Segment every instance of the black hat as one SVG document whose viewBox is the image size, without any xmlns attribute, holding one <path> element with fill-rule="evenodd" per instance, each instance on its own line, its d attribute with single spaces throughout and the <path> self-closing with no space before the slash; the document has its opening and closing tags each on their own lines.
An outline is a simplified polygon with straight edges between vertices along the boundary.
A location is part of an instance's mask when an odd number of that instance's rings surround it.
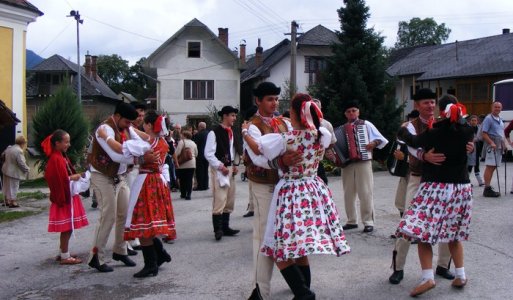
<svg viewBox="0 0 513 300">
<path fill-rule="evenodd" d="M 221 116 L 225 115 L 226 114 L 234 113 L 238 113 L 238 109 L 234 108 L 231 106 L 224 106 L 219 112 L 218 110 L 218 115 Z"/>
<path fill-rule="evenodd" d="M 137 119 L 138 115 L 138 113 L 134 107 L 128 103 L 120 102 L 116 107 L 114 113 L 114 114 L 118 114 L 122 117 L 131 121 L 133 121 Z"/>
<path fill-rule="evenodd" d="M 427 88 L 422 88 L 417 91 L 417 93 L 413 96 L 413 100 L 417 101 L 419 100 L 432 99 L 436 99 L 436 95 L 431 89 Z"/>
<path fill-rule="evenodd" d="M 343 111 L 344 113 L 347 109 L 351 108 L 354 108 L 359 109 L 359 106 L 357 101 L 355 100 L 356 101 L 351 101 L 346 103 L 343 107 Z"/>
<path fill-rule="evenodd" d="M 279 95 L 281 91 L 281 88 L 277 87 L 274 83 L 270 82 L 261 82 L 256 89 L 253 89 L 253 93 L 255 97 L 262 98 L 268 95 Z"/>
</svg>

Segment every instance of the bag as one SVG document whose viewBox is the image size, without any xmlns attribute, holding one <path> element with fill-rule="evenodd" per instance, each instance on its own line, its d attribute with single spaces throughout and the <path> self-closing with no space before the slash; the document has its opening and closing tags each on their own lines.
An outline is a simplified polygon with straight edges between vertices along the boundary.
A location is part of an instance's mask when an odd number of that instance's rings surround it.
<svg viewBox="0 0 513 300">
<path fill-rule="evenodd" d="M 185 147 L 185 143 L 182 139 L 184 146 L 177 159 L 179 164 L 182 164 L 191 160 L 192 160 L 193 157 L 192 150 L 190 147 Z"/>
<path fill-rule="evenodd" d="M 395 141 L 390 149 L 389 155 L 387 159 L 387 168 L 390 174 L 394 176 L 402 177 L 406 177 L 409 169 L 409 164 L 407 159 L 408 157 L 408 150 L 407 146 L 404 142 L 400 141 Z M 397 150 L 401 151 L 404 155 L 406 159 L 404 160 L 397 160 L 394 155 L 394 152 Z"/>
</svg>

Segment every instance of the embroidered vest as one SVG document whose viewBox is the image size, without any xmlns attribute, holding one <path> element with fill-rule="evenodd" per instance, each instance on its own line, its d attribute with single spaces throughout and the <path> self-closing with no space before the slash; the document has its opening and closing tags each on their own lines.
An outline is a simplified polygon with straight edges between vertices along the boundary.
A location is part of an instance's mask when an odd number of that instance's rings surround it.
<svg viewBox="0 0 513 300">
<path fill-rule="evenodd" d="M 244 162 L 246 166 L 246 175 L 248 179 L 254 182 L 262 184 L 276 184 L 279 180 L 278 170 L 261 168 L 261 167 L 255 165 L 246 151 L 244 158 L 245 158 Z M 251 123 L 257 127 L 260 131 L 262 135 L 274 133 L 273 128 L 264 122 L 261 117 L 255 116 L 250 119 Z M 285 122 L 282 118 L 275 118 L 275 120 L 278 120 L 278 132 L 287 132 L 288 130 L 287 124 Z"/>
<path fill-rule="evenodd" d="M 410 154 L 409 155 L 409 165 L 411 173 L 418 174 L 422 174 L 422 168 L 423 162 L 414 156 Z M 415 129 L 416 134 L 419 135 L 428 129 L 428 128 L 427 124 L 423 123 L 420 118 L 416 118 L 415 120 L 411 121 L 411 122 Z"/>
<path fill-rule="evenodd" d="M 116 162 L 114 162 L 97 141 L 96 136 L 94 136 L 92 143 L 92 149 L 90 162 L 93 167 L 100 172 L 107 176 L 112 177 L 117 176 L 120 164 Z M 116 125 L 111 117 L 105 121 L 102 123 L 109 126 L 114 129 Z M 121 137 L 117 130 L 114 130 L 115 134 L 115 140 L 121 143 Z"/>
</svg>

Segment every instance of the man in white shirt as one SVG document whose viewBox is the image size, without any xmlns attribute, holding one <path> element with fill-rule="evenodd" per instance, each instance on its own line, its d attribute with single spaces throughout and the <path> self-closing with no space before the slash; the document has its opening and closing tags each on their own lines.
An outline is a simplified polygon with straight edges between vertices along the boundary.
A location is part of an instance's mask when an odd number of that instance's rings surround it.
<svg viewBox="0 0 513 300">
<path fill-rule="evenodd" d="M 354 229 L 358 227 L 357 223 L 356 200 L 357 194 L 360 201 L 360 213 L 362 221 L 364 225 L 363 233 L 369 233 L 373 231 L 374 223 L 373 186 L 372 160 L 362 160 L 352 162 L 342 170 L 342 176 L 344 191 L 344 199 L 347 218 L 347 223 L 343 227 L 344 230 Z M 344 110 L 345 115 L 349 124 L 365 126 L 369 138 L 369 142 L 365 147 L 371 154 L 374 148 L 382 149 L 389 142 L 377 129 L 371 122 L 359 119 L 359 105 L 355 102 L 351 102 L 345 105 Z"/>
<path fill-rule="evenodd" d="M 223 236 L 235 236 L 240 231 L 229 228 L 229 223 L 230 215 L 234 208 L 235 192 L 235 184 L 234 177 L 237 173 L 238 169 L 233 163 L 236 152 L 234 146 L 234 138 L 232 128 L 237 116 L 238 109 L 228 106 L 224 106 L 217 114 L 222 118 L 221 123 L 208 133 L 204 154 L 210 165 L 211 180 L 211 184 L 213 192 L 213 205 L 212 218 L 215 238 L 218 242 Z"/>
<path fill-rule="evenodd" d="M 98 138 L 97 133 L 93 139 L 91 158 L 91 186 L 97 196 L 100 215 L 93 239 L 93 244 L 88 261 L 89 266 L 101 272 L 113 272 L 112 268 L 105 263 L 106 246 L 111 230 L 115 226 L 115 238 L 113 248 L 113 259 L 122 262 L 128 266 L 136 266 L 135 262 L 128 258 L 127 251 L 127 243 L 123 237 L 129 199 L 129 187 L 126 181 L 127 164 L 137 164 L 138 159 L 131 156 L 117 153 L 109 147 L 105 139 Z M 140 139 L 130 125 L 138 116 L 137 112 L 130 104 L 119 103 L 115 110 L 114 114 L 104 121 L 104 127 L 109 135 L 121 144 L 128 139 Z M 140 158 L 146 161 L 154 161 L 157 159 L 151 151 Z"/>
</svg>

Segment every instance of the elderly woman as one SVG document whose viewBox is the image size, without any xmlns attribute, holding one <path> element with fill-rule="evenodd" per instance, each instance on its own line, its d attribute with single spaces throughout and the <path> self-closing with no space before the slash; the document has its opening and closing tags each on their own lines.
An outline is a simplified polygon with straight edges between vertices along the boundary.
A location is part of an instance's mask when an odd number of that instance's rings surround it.
<svg viewBox="0 0 513 300">
<path fill-rule="evenodd" d="M 19 207 L 16 201 L 16 198 L 19 187 L 20 180 L 26 178 L 30 168 L 27 166 L 24 154 L 24 150 L 27 144 L 27 140 L 22 136 L 18 136 L 15 141 L 15 144 L 8 147 L 2 154 L 5 158 L 2 168 L 3 178 L 3 188 L 2 190 L 4 195 L 5 201 L 4 205 L 13 208 Z"/>
<path fill-rule="evenodd" d="M 193 177 L 196 166 L 196 158 L 198 155 L 198 151 L 197 146 L 195 142 L 191 140 L 192 134 L 190 130 L 182 130 L 182 139 L 177 143 L 176 154 L 178 158 L 179 165 L 177 168 L 176 173 L 179 180 L 180 192 L 180 198 L 184 198 L 186 200 L 191 200 L 191 196 L 193 185 Z M 185 155 L 181 153 L 185 151 L 191 151 L 192 155 L 190 160 L 180 162 L 180 157 Z M 187 147 L 190 150 L 186 150 Z"/>
</svg>

